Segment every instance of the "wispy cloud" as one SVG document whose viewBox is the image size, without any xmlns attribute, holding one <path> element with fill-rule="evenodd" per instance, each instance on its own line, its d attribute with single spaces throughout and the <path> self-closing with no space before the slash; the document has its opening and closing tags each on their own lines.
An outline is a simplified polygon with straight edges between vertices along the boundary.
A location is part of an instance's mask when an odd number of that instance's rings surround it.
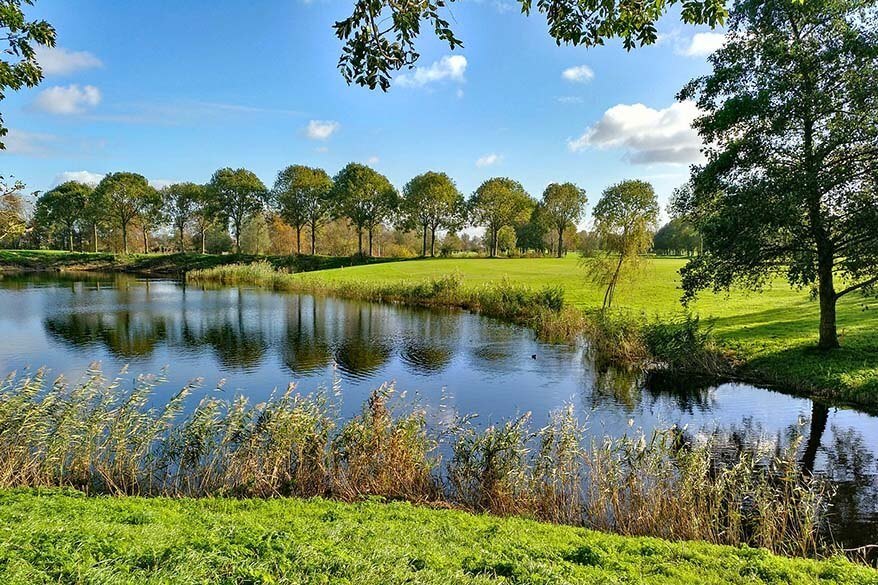
<svg viewBox="0 0 878 585">
<path fill-rule="evenodd" d="M 328 139 L 340 129 L 340 123 L 335 121 L 310 120 L 305 130 L 306 134 L 309 139 L 323 141 Z"/>
<path fill-rule="evenodd" d="M 592 69 L 586 65 L 579 65 L 581 66 L 570 67 L 564 70 L 561 75 L 567 81 L 575 83 L 586 83 L 590 81 L 594 78 L 594 73 Z"/>
<path fill-rule="evenodd" d="M 104 63 L 97 57 L 88 51 L 72 51 L 62 47 L 46 47 L 39 45 L 35 48 L 37 60 L 44 74 L 48 76 L 55 75 L 67 75 L 83 70 L 102 67 Z"/>
<path fill-rule="evenodd" d="M 464 75 L 468 64 L 467 59 L 462 55 L 448 55 L 425 67 L 417 67 L 410 73 L 405 73 L 397 76 L 396 84 L 402 87 L 423 87 L 427 85 L 444 81 L 461 82 L 465 81 Z"/>
<path fill-rule="evenodd" d="M 5 144 L 5 151 L 0 151 L 10 154 L 26 156 L 42 157 L 51 154 L 59 142 L 59 137 L 55 135 L 46 133 L 35 133 L 13 129 L 9 129 L 8 134 L 0 140 Z"/>
<path fill-rule="evenodd" d="M 69 181 L 74 181 L 85 184 L 94 186 L 98 184 L 105 175 L 100 173 L 96 173 L 84 170 L 79 171 L 67 171 L 60 173 L 54 177 L 53 183 L 53 187 Z"/>
<path fill-rule="evenodd" d="M 478 158 L 475 163 L 476 166 L 481 168 L 495 165 L 502 161 L 503 156 L 495 153 L 490 153 Z"/>
<path fill-rule="evenodd" d="M 574 152 L 590 148 L 605 149 L 621 149 L 625 151 L 625 159 L 634 164 L 667 163 L 686 164 L 702 160 L 701 150 L 702 142 L 697 133 L 692 127 L 692 123 L 699 114 L 697 106 L 692 101 L 686 101 L 658 110 L 639 104 L 619 104 L 607 110 L 599 121 L 590 127 L 578 138 L 568 140 L 568 148 Z"/>
<path fill-rule="evenodd" d="M 100 103 L 102 98 L 100 90 L 96 87 L 91 85 L 81 86 L 74 84 L 67 86 L 56 86 L 48 88 L 39 93 L 33 104 L 34 109 L 48 113 L 58 115 L 71 115 L 82 114 L 95 107 Z"/>
</svg>

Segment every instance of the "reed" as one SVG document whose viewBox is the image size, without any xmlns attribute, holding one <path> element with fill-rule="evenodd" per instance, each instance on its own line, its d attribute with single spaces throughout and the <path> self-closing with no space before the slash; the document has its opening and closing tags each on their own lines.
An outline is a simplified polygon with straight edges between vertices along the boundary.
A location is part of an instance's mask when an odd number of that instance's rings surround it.
<svg viewBox="0 0 878 585">
<path fill-rule="evenodd" d="M 23 376 L 9 375 L 0 382 L 0 487 L 72 487 L 91 494 L 134 495 L 270 497 L 277 496 L 327 496 L 349 501 L 375 496 L 504 515 L 518 515 L 632 535 L 653 535 L 675 540 L 698 539 L 720 544 L 749 544 L 788 554 L 811 556 L 826 551 L 828 543 L 821 530 L 828 494 L 827 484 L 799 469 L 797 439 L 782 447 L 745 449 L 719 435 L 692 438 L 676 428 L 646 436 L 638 433 L 586 443 L 584 427 L 571 406 L 554 413 L 545 427 L 533 430 L 530 415 L 481 428 L 469 417 L 432 429 L 422 408 L 402 400 L 391 385 L 375 390 L 358 415 L 339 424 L 339 385 L 304 396 L 292 385 L 255 405 L 242 396 L 229 401 L 210 394 L 192 408 L 186 408 L 187 398 L 198 385 L 198 380 L 178 391 L 161 407 L 148 406 L 162 377 L 138 376 L 131 387 L 92 368 L 78 383 L 47 379 L 45 371 Z"/>
</svg>

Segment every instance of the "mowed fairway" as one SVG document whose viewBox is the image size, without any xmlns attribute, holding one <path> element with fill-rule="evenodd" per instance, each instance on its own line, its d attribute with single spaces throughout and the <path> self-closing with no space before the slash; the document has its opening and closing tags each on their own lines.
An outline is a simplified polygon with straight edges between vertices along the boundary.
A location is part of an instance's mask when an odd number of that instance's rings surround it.
<svg viewBox="0 0 878 585">
<path fill-rule="evenodd" d="M 815 391 L 826 396 L 864 404 L 878 404 L 878 300 L 854 294 L 841 299 L 838 309 L 838 323 L 844 348 L 828 354 L 815 351 L 819 313 L 816 301 L 811 301 L 808 290 L 797 290 L 781 279 L 763 292 L 734 291 L 731 295 L 704 292 L 690 309 L 710 325 L 719 340 L 738 351 L 748 362 L 748 370 L 762 380 L 787 386 L 793 389 Z M 582 259 L 572 254 L 564 258 L 502 259 L 435 259 L 403 261 L 320 271 L 302 277 L 336 280 L 377 281 L 402 281 L 423 280 L 457 272 L 468 286 L 508 279 L 536 287 L 551 285 L 562 286 L 568 303 L 583 309 L 600 308 L 604 290 L 588 281 Z M 617 288 L 615 305 L 618 309 L 644 314 L 652 319 L 682 314 L 679 270 L 687 260 L 676 258 L 656 258 L 645 261 L 641 269 Z"/>
</svg>

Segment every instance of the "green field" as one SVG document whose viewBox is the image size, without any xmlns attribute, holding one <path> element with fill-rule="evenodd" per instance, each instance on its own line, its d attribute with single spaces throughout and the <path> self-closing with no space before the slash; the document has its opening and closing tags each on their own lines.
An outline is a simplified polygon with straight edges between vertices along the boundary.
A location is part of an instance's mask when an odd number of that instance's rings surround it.
<svg viewBox="0 0 878 585">
<path fill-rule="evenodd" d="M 878 405 L 878 300 L 851 295 L 841 300 L 838 309 L 838 322 L 843 348 L 828 354 L 814 350 L 817 341 L 818 305 L 809 298 L 809 291 L 793 289 L 786 282 L 779 280 L 760 293 L 736 291 L 729 295 L 705 293 L 690 307 L 713 331 L 723 344 L 734 349 L 748 363 L 743 372 L 757 380 L 848 402 L 869 405 Z M 505 259 L 440 259 L 418 260 L 327 270 L 302 277 L 343 281 L 392 282 L 428 279 L 455 272 L 469 285 L 508 280 L 533 286 L 558 285 L 564 289 L 567 302 L 582 309 L 600 308 L 604 291 L 587 280 L 581 261 L 577 256 L 569 255 L 565 258 Z M 673 258 L 655 258 L 647 261 L 639 272 L 618 288 L 614 305 L 620 309 L 655 317 L 666 317 L 682 311 L 678 269 L 687 261 Z"/>
<path fill-rule="evenodd" d="M 497 583 L 558 584 L 636 583 L 645 584 L 878 584 L 878 572 L 837 558 L 823 562 L 776 557 L 762 550 L 609 535 L 577 528 L 416 507 L 408 504 L 367 502 L 349 504 L 320 500 L 276 499 L 266 500 L 87 497 L 74 492 L 0 491 L 0 582 L 7 584 L 68 583 L 213 583 L 246 584 L 276 583 L 437 584 Z"/>
</svg>

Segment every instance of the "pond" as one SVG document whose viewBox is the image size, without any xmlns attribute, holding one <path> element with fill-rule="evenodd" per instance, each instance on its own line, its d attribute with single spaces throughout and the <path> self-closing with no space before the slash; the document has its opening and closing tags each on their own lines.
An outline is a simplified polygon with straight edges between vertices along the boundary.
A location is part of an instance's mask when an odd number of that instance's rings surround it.
<svg viewBox="0 0 878 585">
<path fill-rule="evenodd" d="M 800 426 L 806 439 L 802 454 L 803 464 L 829 476 L 838 484 L 832 521 L 834 536 L 848 547 L 878 542 L 878 418 L 852 409 L 828 408 L 809 400 L 745 384 L 645 384 L 619 374 L 598 372 L 582 347 L 541 343 L 529 330 L 462 311 L 440 311 L 266 291 L 252 288 L 210 288 L 166 280 L 144 280 L 127 275 L 41 274 L 0 277 L 0 373 L 48 367 L 52 373 L 76 381 L 94 361 L 111 377 L 127 364 L 130 377 L 139 373 L 157 373 L 167 366 L 167 382 L 157 389 L 156 400 L 163 400 L 193 378 L 204 378 L 202 393 L 213 392 L 222 379 L 223 392 L 230 397 L 241 392 L 257 402 L 293 380 L 306 393 L 340 380 L 343 416 L 358 411 L 371 390 L 388 381 L 422 403 L 433 418 L 477 413 L 480 421 L 499 421 L 531 411 L 536 425 L 546 420 L 550 411 L 572 403 L 588 420 L 589 432 L 597 436 L 681 425 L 694 432 L 726 432 L 743 441 L 781 438 Z"/>
</svg>

